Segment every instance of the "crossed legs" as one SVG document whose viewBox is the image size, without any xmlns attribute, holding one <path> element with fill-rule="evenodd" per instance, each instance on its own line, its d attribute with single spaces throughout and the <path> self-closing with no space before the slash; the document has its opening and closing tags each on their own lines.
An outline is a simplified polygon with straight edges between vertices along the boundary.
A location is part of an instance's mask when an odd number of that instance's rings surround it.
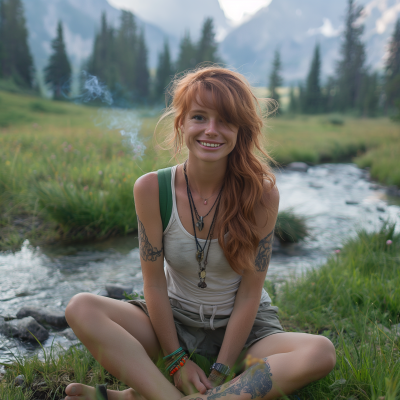
<svg viewBox="0 0 400 400">
<path fill-rule="evenodd" d="M 248 353 L 254 357 L 266 359 L 264 366 L 253 367 L 222 387 L 216 388 L 203 395 L 197 394 L 184 397 L 161 373 L 150 359 L 157 359 L 160 349 L 158 341 L 149 319 L 139 308 L 123 302 L 94 295 L 83 293 L 73 297 L 66 311 L 67 321 L 77 336 L 104 368 L 131 388 L 121 392 L 108 390 L 109 400 L 145 400 L 206 399 L 211 400 L 223 397 L 227 400 L 272 399 L 291 392 L 325 376 L 332 370 L 335 364 L 335 350 L 331 342 L 324 337 L 299 333 L 285 333 L 275 334 L 262 339 L 249 348 Z M 80 384 L 70 384 L 66 390 L 68 400 L 94 400 L 94 389 Z"/>
</svg>

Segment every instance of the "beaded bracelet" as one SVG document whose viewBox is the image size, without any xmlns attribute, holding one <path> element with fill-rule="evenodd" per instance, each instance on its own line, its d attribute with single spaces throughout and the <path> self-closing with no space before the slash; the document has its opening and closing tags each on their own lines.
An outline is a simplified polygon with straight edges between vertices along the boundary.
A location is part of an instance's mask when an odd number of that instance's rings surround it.
<svg viewBox="0 0 400 400">
<path fill-rule="evenodd" d="M 166 367 L 167 371 L 169 371 L 175 367 L 175 366 L 179 364 L 183 357 L 187 356 L 185 352 L 181 352 L 183 353 L 179 353 L 179 356 L 175 358 L 168 363 Z"/>
<path fill-rule="evenodd" d="M 172 366 L 174 366 L 170 372 L 169 370 L 169 375 L 172 376 L 182 367 L 184 366 L 188 358 L 188 357 L 186 354 L 178 363 L 172 363 Z M 173 365 L 175 364 L 175 366 Z"/>
<path fill-rule="evenodd" d="M 183 350 L 169 358 L 169 360 L 165 361 L 167 366 L 167 368 L 168 368 L 172 367 L 170 366 L 177 363 L 187 354 Z"/>
</svg>

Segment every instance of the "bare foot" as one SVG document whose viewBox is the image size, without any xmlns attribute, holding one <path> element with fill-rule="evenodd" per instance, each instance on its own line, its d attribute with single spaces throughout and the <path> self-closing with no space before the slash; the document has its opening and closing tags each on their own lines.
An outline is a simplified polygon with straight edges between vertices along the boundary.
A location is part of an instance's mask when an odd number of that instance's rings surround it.
<svg viewBox="0 0 400 400">
<path fill-rule="evenodd" d="M 96 400 L 96 391 L 94 387 L 89 386 L 77 383 L 72 383 L 66 387 L 66 392 L 67 396 L 64 400 Z M 126 389 L 128 390 L 121 391 L 107 390 L 108 400 L 145 400 L 145 398 L 138 394 L 135 390 L 131 389 Z"/>
</svg>

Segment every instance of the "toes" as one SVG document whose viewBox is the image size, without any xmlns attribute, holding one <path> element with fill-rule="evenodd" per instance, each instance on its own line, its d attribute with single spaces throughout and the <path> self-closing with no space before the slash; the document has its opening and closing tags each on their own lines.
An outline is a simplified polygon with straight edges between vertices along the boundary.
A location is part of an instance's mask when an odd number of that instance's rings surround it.
<svg viewBox="0 0 400 400">
<path fill-rule="evenodd" d="M 70 384 L 66 387 L 65 391 L 68 396 L 76 396 L 80 394 L 81 390 L 79 390 L 79 386 L 81 386 L 80 384 L 72 383 L 74 384 Z"/>
</svg>

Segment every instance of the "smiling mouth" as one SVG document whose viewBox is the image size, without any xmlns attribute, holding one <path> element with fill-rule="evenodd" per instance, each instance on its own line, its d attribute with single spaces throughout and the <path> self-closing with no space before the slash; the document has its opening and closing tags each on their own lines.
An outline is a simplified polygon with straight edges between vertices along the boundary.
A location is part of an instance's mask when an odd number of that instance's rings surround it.
<svg viewBox="0 0 400 400">
<path fill-rule="evenodd" d="M 213 148 L 217 148 L 222 146 L 224 144 L 220 143 L 211 143 L 200 141 L 197 142 L 199 143 L 203 146 Z"/>
</svg>

